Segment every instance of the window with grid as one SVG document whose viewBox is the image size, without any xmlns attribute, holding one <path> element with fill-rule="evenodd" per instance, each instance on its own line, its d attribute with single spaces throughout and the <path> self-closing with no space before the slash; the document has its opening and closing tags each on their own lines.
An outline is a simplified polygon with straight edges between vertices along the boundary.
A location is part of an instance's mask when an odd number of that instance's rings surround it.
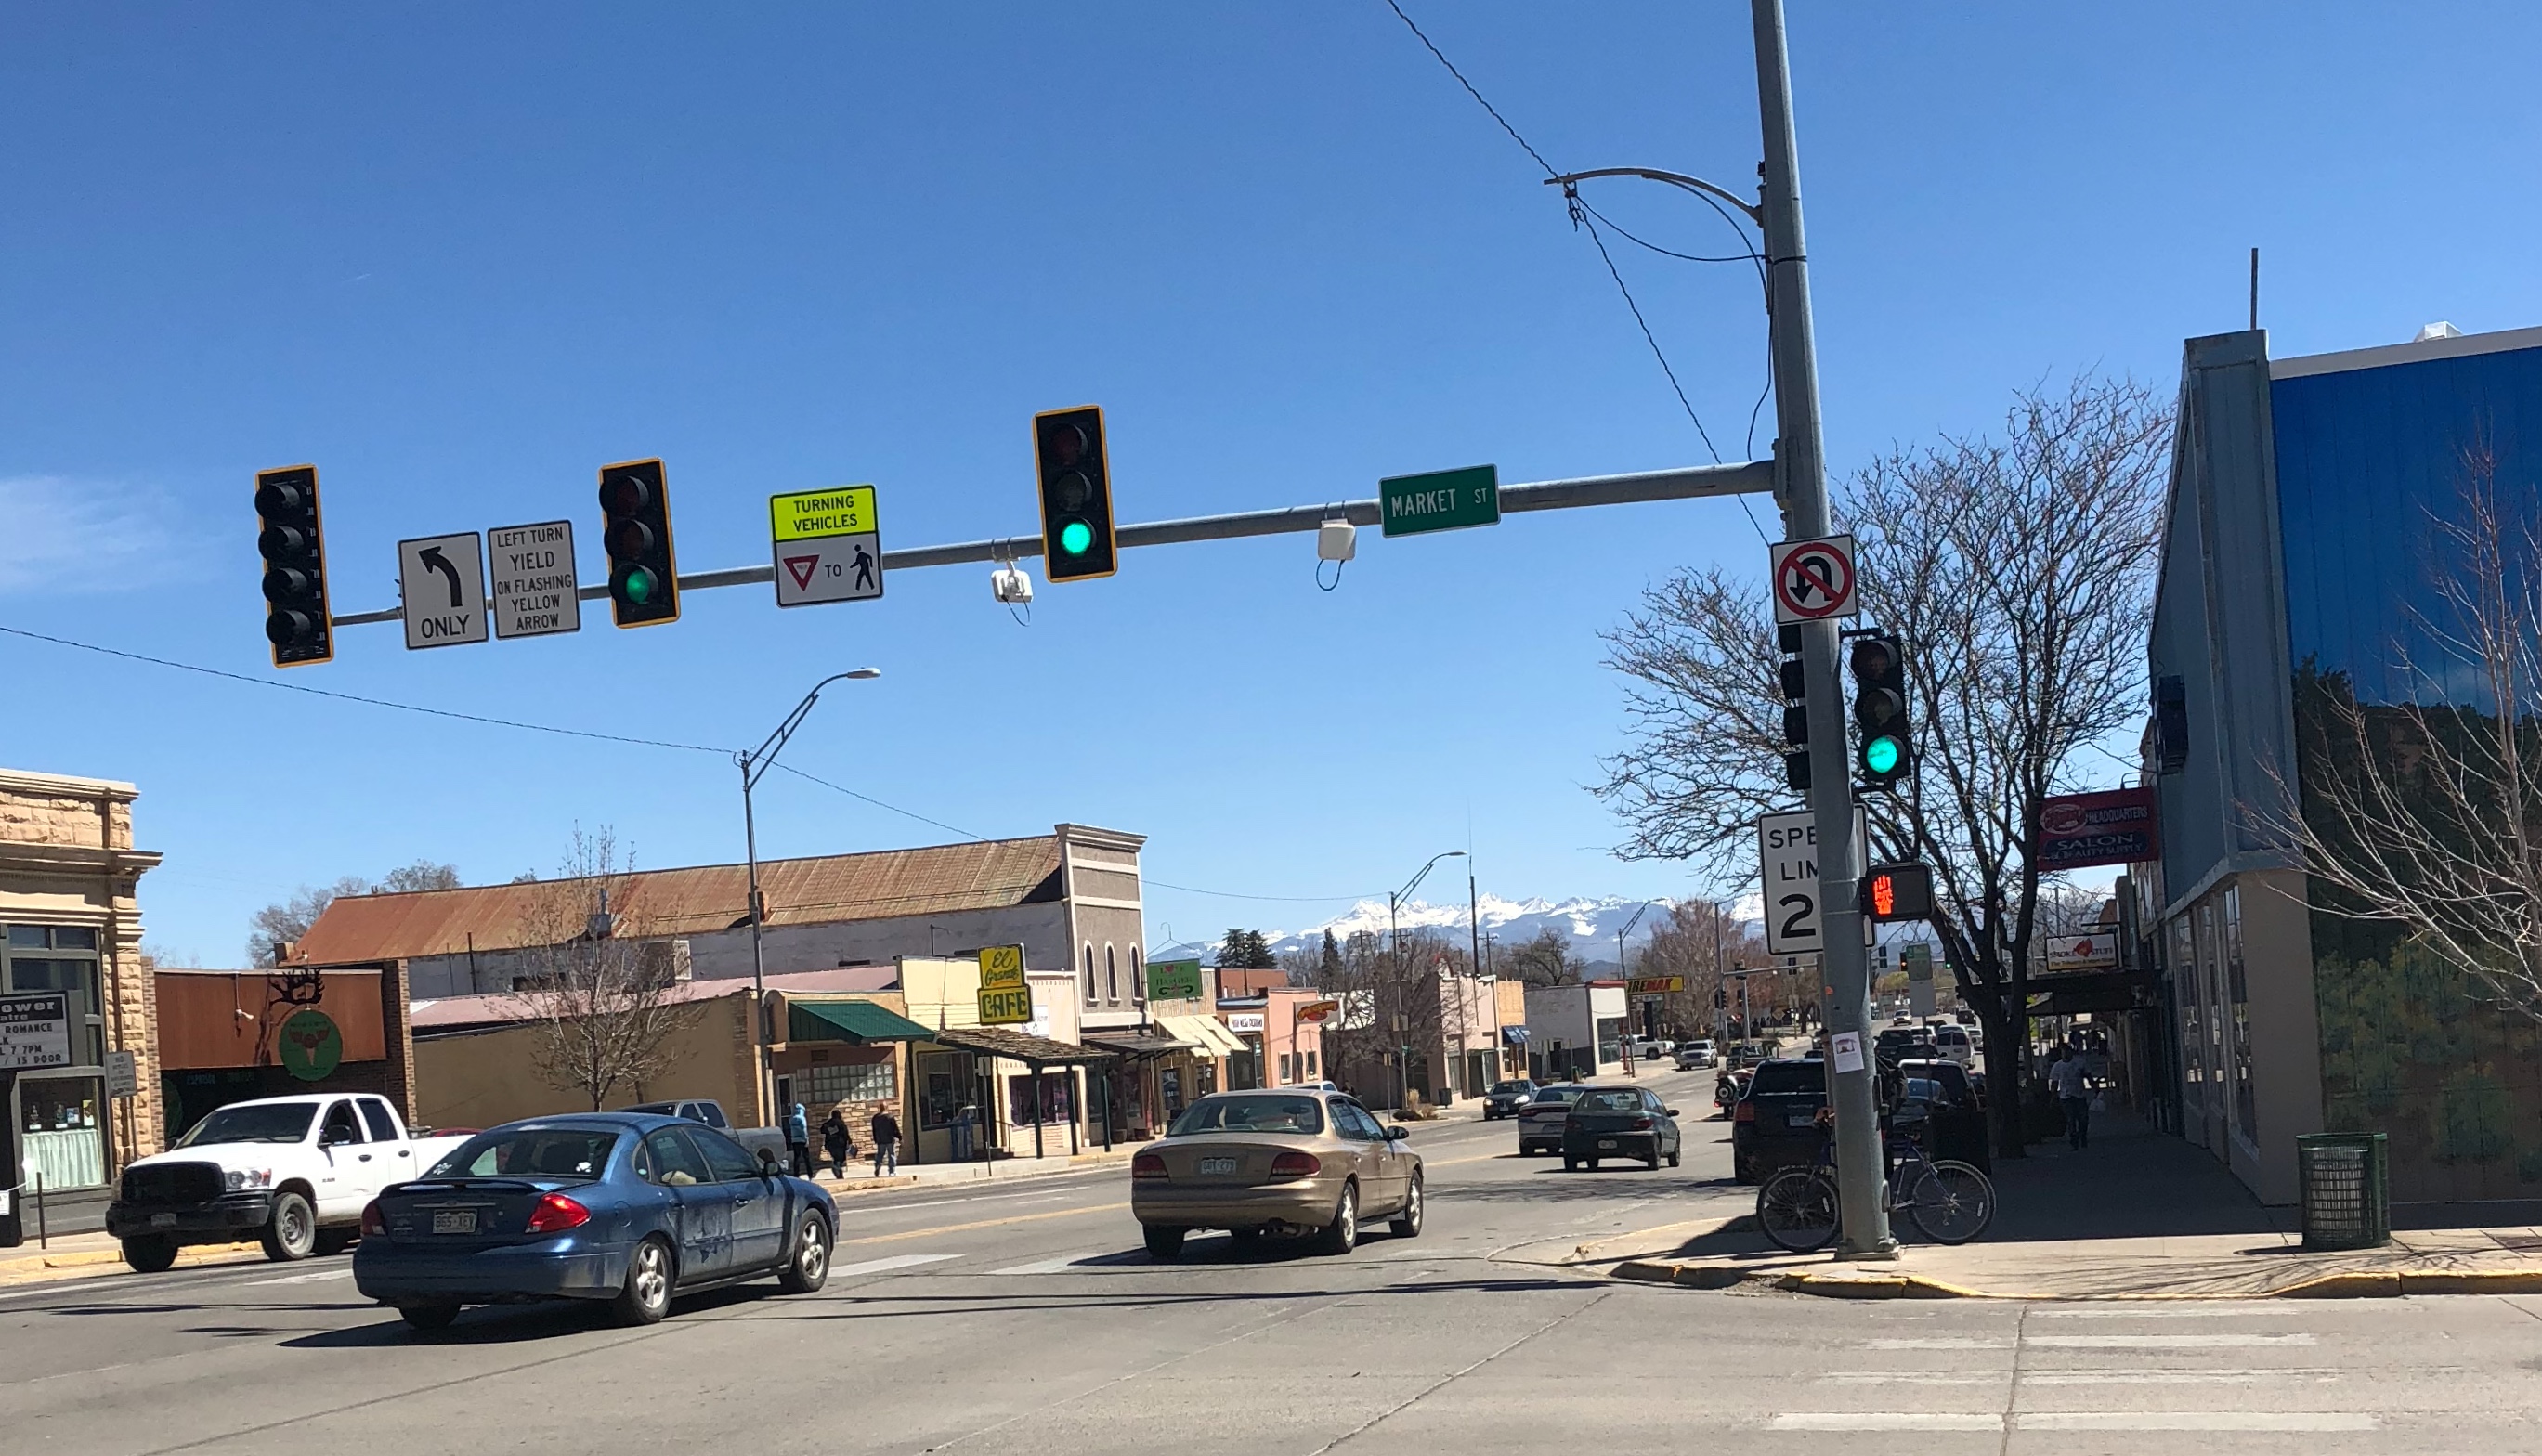
<svg viewBox="0 0 2542 1456">
<path fill-rule="evenodd" d="M 792 1074 L 800 1091 L 800 1100 L 816 1115 L 839 1102 L 896 1102 L 898 1094 L 894 1062 L 886 1061 L 857 1064 L 816 1064 Z"/>
</svg>

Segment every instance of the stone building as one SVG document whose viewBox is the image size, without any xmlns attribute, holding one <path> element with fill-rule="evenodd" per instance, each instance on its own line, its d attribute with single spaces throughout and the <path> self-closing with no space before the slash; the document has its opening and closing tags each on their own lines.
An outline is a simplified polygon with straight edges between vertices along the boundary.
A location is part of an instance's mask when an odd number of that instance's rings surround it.
<svg viewBox="0 0 2542 1456">
<path fill-rule="evenodd" d="M 130 808 L 139 791 L 128 782 L 0 769 L 0 995 L 62 995 L 67 1037 L 36 1037 L 10 1058 L 23 1064 L 0 1072 L 0 1102 L 5 1102 L 11 1173 L 0 1186 L 43 1178 L 50 1223 L 75 1226 L 101 1209 L 112 1182 L 126 1161 L 158 1150 L 162 1136 L 154 978 L 142 964 L 137 882 L 162 856 L 134 849 Z M 124 1054 L 132 1059 L 136 1089 L 128 1098 L 110 1097 L 108 1067 Z"/>
</svg>

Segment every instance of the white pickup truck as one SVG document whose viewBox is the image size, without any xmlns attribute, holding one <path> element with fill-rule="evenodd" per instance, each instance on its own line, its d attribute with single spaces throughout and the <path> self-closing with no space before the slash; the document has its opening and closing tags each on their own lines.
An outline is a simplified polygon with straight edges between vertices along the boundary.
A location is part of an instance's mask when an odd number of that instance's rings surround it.
<svg viewBox="0 0 2542 1456">
<path fill-rule="evenodd" d="M 389 1101 L 373 1094 L 318 1094 L 260 1099 L 223 1105 L 194 1126 L 169 1150 L 128 1164 L 107 1211 L 107 1230 L 120 1241 L 124 1259 L 135 1270 L 153 1274 L 171 1267 L 182 1245 L 228 1242 L 255 1233 L 270 1260 L 288 1261 L 340 1252 L 356 1239 L 364 1205 L 388 1185 L 417 1179 L 466 1136 L 412 1138 Z"/>
</svg>

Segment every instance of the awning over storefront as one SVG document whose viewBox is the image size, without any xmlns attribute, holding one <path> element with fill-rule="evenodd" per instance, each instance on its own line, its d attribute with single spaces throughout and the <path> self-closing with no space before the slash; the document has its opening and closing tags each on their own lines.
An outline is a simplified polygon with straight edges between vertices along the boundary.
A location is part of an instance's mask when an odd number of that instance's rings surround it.
<svg viewBox="0 0 2542 1456">
<path fill-rule="evenodd" d="M 1158 1025 L 1172 1035 L 1197 1047 L 1196 1056 L 1208 1059 L 1216 1059 L 1248 1053 L 1250 1049 L 1222 1023 L 1209 1016 L 1169 1016 L 1157 1017 Z"/>
<path fill-rule="evenodd" d="M 923 1038 L 947 1047 L 1038 1065 L 1084 1064 L 1114 1059 L 1114 1052 L 1066 1043 L 1006 1028 L 976 1027 L 920 1032 Z"/>
<path fill-rule="evenodd" d="M 857 1045 L 934 1040 L 938 1034 L 874 1002 L 855 999 L 814 1000 L 787 998 L 787 1041 L 792 1042 L 846 1042 Z"/>
<path fill-rule="evenodd" d="M 1085 1045 L 1133 1057 L 1154 1057 L 1177 1052 L 1195 1050 L 1194 1044 L 1167 1036 L 1159 1036 L 1136 1032 L 1090 1032 L 1083 1034 Z"/>
<path fill-rule="evenodd" d="M 1531 1030 L 1526 1026 L 1501 1027 L 1501 1036 L 1504 1043 L 1510 1046 L 1525 1046 L 1531 1039 Z"/>
</svg>

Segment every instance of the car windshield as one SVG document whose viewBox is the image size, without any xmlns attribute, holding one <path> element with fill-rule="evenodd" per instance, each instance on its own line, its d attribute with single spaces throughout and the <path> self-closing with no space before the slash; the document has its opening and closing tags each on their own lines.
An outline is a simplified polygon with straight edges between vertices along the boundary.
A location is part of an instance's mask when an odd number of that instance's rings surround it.
<svg viewBox="0 0 2542 1456">
<path fill-rule="evenodd" d="M 1808 1092 L 1824 1093 L 1826 1086 L 1825 1062 L 1771 1060 L 1758 1064 L 1750 1086 L 1754 1093 L 1772 1094 Z"/>
<path fill-rule="evenodd" d="M 1523 1081 L 1505 1081 L 1494 1083 L 1490 1090 L 1496 1094 L 1519 1093 L 1529 1091 L 1530 1084 Z"/>
<path fill-rule="evenodd" d="M 1312 1134 L 1322 1131 L 1324 1124 L 1319 1098 L 1259 1093 L 1207 1097 L 1186 1110 L 1170 1128 L 1170 1135 L 1212 1132 L 1259 1132 Z"/>
<path fill-rule="evenodd" d="M 271 1143 L 292 1144 L 304 1141 L 318 1107 L 312 1103 L 254 1106 L 232 1106 L 216 1110 L 190 1129 L 175 1144 L 180 1147 L 225 1143 Z"/>
<path fill-rule="evenodd" d="M 568 1182 L 598 1181 L 621 1134 L 609 1129 L 529 1127 L 499 1129 L 475 1136 L 430 1168 L 427 1178 L 508 1177 Z"/>
<path fill-rule="evenodd" d="M 1575 1102 L 1586 1089 L 1577 1087 L 1549 1087 L 1536 1089 L 1533 1097 L 1533 1104 L 1538 1107 L 1560 1106 Z"/>
<path fill-rule="evenodd" d="M 1592 1091 L 1579 1099 L 1573 1106 L 1573 1111 L 1598 1112 L 1637 1112 L 1641 1110 L 1640 1093 L 1630 1090 Z"/>
</svg>

